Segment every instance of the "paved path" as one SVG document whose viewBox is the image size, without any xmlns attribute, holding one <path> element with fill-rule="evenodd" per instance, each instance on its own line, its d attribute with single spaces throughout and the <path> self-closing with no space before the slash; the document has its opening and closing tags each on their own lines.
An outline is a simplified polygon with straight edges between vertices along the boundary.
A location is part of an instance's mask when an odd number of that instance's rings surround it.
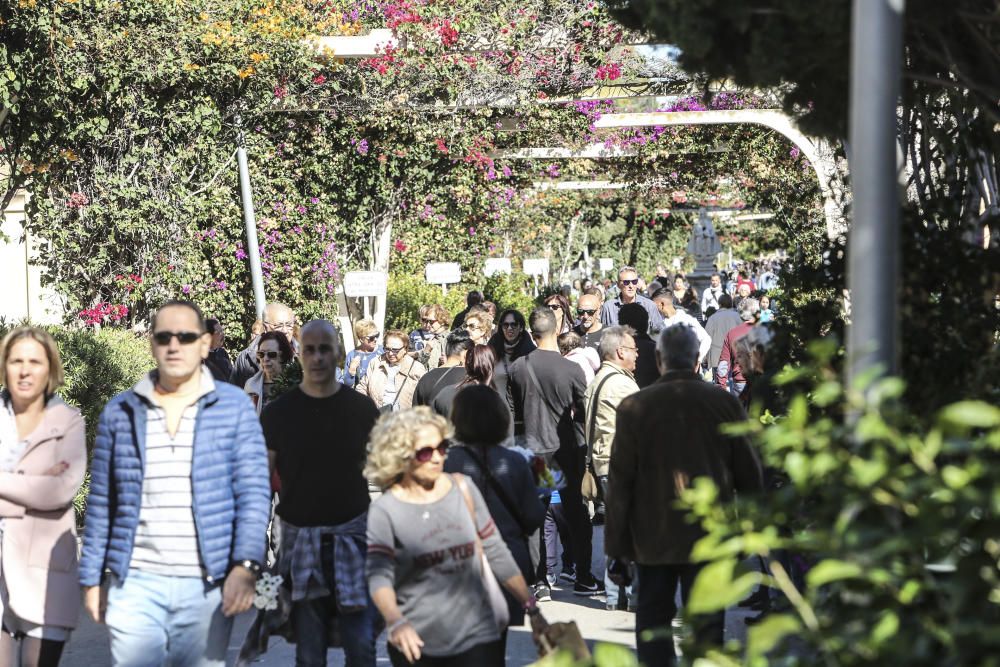
<svg viewBox="0 0 1000 667">
<path fill-rule="evenodd" d="M 634 614 L 623 611 L 607 612 L 603 598 L 582 598 L 572 595 L 571 589 L 555 589 L 553 593 L 553 601 L 540 604 L 549 622 L 575 620 L 588 643 L 609 642 L 635 648 Z M 74 633 L 66 649 L 62 663 L 68 667 L 107 667 L 110 663 L 106 628 L 87 621 L 83 614 L 81 625 Z M 507 664 L 511 667 L 527 665 L 535 661 L 537 656 L 527 628 L 512 628 L 509 633 L 507 652 Z M 282 667 L 294 664 L 294 647 L 279 639 L 274 639 L 268 652 L 257 665 L 264 667 Z M 748 613 L 741 610 L 730 610 L 727 614 L 726 639 L 745 636 L 743 619 Z M 248 612 L 237 619 L 230 648 L 230 661 L 234 660 L 253 615 Z M 594 566 L 596 572 L 603 568 L 603 530 L 595 527 L 594 536 L 595 557 Z M 378 639 L 379 654 L 378 665 L 388 665 L 384 636 Z M 343 656 L 339 650 L 332 650 L 329 655 L 329 666 L 336 667 L 343 665 Z"/>
</svg>

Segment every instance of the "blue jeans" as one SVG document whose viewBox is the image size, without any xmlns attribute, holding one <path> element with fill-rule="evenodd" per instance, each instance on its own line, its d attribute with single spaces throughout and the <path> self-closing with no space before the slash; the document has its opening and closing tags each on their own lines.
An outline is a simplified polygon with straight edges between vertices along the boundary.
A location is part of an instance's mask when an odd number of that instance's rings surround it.
<svg viewBox="0 0 1000 667">
<path fill-rule="evenodd" d="M 375 624 L 378 613 L 369 597 L 366 609 L 352 613 L 341 613 L 337 607 L 336 594 L 294 602 L 291 612 L 291 619 L 296 635 L 296 667 L 326 667 L 326 657 L 329 646 L 328 641 L 331 620 L 336 617 L 341 645 L 344 651 L 346 667 L 375 667 L 376 655 L 375 641 L 376 637 Z M 323 571 L 333 578 L 335 570 L 333 536 L 324 536 L 321 543 L 320 555 Z"/>
<path fill-rule="evenodd" d="M 159 575 L 130 569 L 124 581 L 113 580 L 109 589 L 106 622 L 110 632 L 112 665 L 118 667 L 224 667 L 233 621 L 222 614 L 222 586 L 210 586 L 200 578 Z"/>
</svg>

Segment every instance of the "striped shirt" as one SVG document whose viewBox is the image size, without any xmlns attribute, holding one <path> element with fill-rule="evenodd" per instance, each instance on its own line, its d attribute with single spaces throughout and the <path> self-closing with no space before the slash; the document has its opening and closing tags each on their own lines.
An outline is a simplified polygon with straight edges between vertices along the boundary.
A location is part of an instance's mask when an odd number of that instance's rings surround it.
<svg viewBox="0 0 1000 667">
<path fill-rule="evenodd" d="M 198 398 L 215 389 L 212 377 L 203 368 L 201 390 L 192 396 L 192 404 L 184 409 L 175 435 L 169 433 L 166 410 L 158 404 L 151 375 L 143 379 L 135 388 L 136 393 L 147 401 L 147 420 L 145 450 L 145 461 L 139 518 L 130 565 L 130 569 L 178 577 L 203 577 L 205 573 L 200 554 L 194 514 L 191 473 Z"/>
</svg>

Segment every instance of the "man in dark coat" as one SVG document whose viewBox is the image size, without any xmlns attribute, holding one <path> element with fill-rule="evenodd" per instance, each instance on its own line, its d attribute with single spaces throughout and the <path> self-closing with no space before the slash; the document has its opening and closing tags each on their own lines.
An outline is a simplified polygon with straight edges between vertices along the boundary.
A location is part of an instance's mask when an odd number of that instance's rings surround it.
<svg viewBox="0 0 1000 667">
<path fill-rule="evenodd" d="M 730 501 L 736 493 L 752 493 L 763 489 L 761 466 L 747 438 L 722 435 L 720 425 L 747 419 L 737 398 L 702 380 L 698 374 L 699 341 L 695 332 L 683 324 L 665 328 L 658 341 L 657 360 L 663 375 L 654 384 L 623 400 L 618 408 L 609 475 L 605 544 L 608 557 L 637 563 L 639 586 L 636 632 L 639 661 L 649 667 L 674 664 L 674 646 L 671 637 L 671 622 L 676 612 L 675 593 L 679 583 L 685 605 L 701 565 L 690 561 L 691 548 L 705 533 L 676 503 L 682 492 L 691 487 L 696 477 L 708 477 L 718 486 L 720 501 Z M 695 634 L 700 643 L 723 644 L 724 611 L 708 617 Z M 643 639 L 646 630 L 653 630 L 655 639 Z"/>
</svg>

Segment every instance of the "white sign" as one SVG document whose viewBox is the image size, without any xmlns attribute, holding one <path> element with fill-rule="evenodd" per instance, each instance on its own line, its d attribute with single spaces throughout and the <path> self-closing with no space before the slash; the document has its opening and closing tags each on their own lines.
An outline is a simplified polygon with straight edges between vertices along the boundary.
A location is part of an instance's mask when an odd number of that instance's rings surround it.
<svg viewBox="0 0 1000 667">
<path fill-rule="evenodd" d="M 614 270 L 614 263 L 612 258 L 599 258 L 599 267 L 600 271 L 605 272 Z"/>
<path fill-rule="evenodd" d="M 442 285 L 457 283 L 461 282 L 461 268 L 459 263 L 455 262 L 449 263 L 430 263 L 425 266 L 425 281 L 431 284 Z"/>
<path fill-rule="evenodd" d="M 343 280 L 345 296 L 354 298 L 369 297 L 381 297 L 385 295 L 387 290 L 387 276 L 384 272 L 372 271 L 353 271 L 345 274 Z"/>
<path fill-rule="evenodd" d="M 523 259 L 523 269 L 524 273 L 530 276 L 547 276 L 549 271 L 549 260 L 544 258 L 538 258 L 534 259 Z"/>
<path fill-rule="evenodd" d="M 499 273 L 510 275 L 512 272 L 511 260 L 508 258 L 487 258 L 484 263 L 483 272 L 487 278 Z"/>
</svg>

